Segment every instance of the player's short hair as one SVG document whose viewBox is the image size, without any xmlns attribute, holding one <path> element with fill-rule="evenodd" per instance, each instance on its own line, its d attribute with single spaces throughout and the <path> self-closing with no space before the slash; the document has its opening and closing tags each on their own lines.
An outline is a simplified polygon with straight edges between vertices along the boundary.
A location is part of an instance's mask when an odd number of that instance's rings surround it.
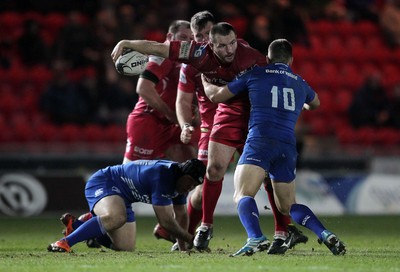
<svg viewBox="0 0 400 272">
<path fill-rule="evenodd" d="M 174 20 L 169 26 L 168 32 L 174 34 L 176 34 L 179 30 L 181 26 L 185 27 L 189 29 L 190 29 L 190 22 L 185 20 Z"/>
<path fill-rule="evenodd" d="M 289 63 L 289 62 L 292 57 L 292 45 L 288 40 L 284 39 L 277 39 L 273 41 L 272 41 L 268 48 L 268 58 L 270 59 L 270 63 Z"/>
<path fill-rule="evenodd" d="M 181 169 L 183 175 L 188 175 L 198 182 L 198 184 L 202 184 L 204 180 L 204 178 L 206 171 L 206 167 L 203 162 L 197 159 L 191 159 L 179 164 L 179 168 Z"/>
<path fill-rule="evenodd" d="M 211 38 L 215 37 L 215 35 L 227 36 L 228 35 L 232 32 L 234 32 L 236 35 L 236 32 L 233 26 L 230 24 L 226 22 L 220 22 L 214 25 L 213 26 L 210 31 L 210 36 Z"/>
<path fill-rule="evenodd" d="M 207 24 L 209 22 L 215 23 L 215 19 L 213 14 L 210 12 L 206 10 L 205 11 L 201 11 L 197 13 L 192 16 L 190 24 L 192 29 L 199 31 L 203 30 L 204 28 Z"/>
</svg>

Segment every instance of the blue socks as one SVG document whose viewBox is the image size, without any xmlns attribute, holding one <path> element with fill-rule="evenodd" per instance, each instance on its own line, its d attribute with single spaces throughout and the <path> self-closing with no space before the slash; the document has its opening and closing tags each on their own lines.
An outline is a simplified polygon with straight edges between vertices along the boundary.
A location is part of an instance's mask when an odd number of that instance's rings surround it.
<svg viewBox="0 0 400 272">
<path fill-rule="evenodd" d="M 299 224 L 309 229 L 315 233 L 321 240 L 323 240 L 322 233 L 326 229 L 311 210 L 306 206 L 298 203 L 292 205 L 290 210 L 290 214 L 293 220 Z"/>
<path fill-rule="evenodd" d="M 93 217 L 84 223 L 76 229 L 69 235 L 65 238 L 70 246 L 72 246 L 79 242 L 104 235 L 106 232 L 101 222 L 100 217 L 97 216 Z"/>
<path fill-rule="evenodd" d="M 248 238 L 258 238 L 262 236 L 263 236 L 263 234 L 260 227 L 259 220 L 259 212 L 255 201 L 254 198 L 247 196 L 248 197 L 243 197 L 239 202 L 237 207 L 240 220 L 246 231 L 248 235 Z"/>
</svg>

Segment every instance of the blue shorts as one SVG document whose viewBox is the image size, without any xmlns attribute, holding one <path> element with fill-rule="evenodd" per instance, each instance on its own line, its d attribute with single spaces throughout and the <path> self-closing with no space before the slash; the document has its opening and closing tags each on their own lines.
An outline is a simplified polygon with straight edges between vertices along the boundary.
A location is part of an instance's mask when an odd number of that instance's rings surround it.
<svg viewBox="0 0 400 272">
<path fill-rule="evenodd" d="M 298 154 L 295 145 L 282 142 L 281 141 L 263 138 L 252 138 L 246 140 L 246 142 L 243 153 L 240 157 L 238 164 L 247 164 L 256 165 L 264 169 L 270 176 L 271 180 L 281 182 L 285 182 L 289 183 L 295 179 L 296 173 L 296 163 Z"/>
<path fill-rule="evenodd" d="M 90 177 L 86 184 L 85 189 L 85 195 L 91 212 L 93 212 L 93 209 L 96 203 L 106 196 L 117 195 L 124 199 L 126 210 L 127 222 L 135 222 L 134 212 L 132 208 L 132 203 L 126 201 L 125 198 L 118 188 L 114 183 L 110 177 L 106 174 L 100 170 L 99 170 Z"/>
</svg>

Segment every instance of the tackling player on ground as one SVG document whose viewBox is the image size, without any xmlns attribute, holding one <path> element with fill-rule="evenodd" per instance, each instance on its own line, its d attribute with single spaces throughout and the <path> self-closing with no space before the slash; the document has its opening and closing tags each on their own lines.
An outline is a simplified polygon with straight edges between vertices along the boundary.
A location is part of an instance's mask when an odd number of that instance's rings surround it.
<svg viewBox="0 0 400 272">
<path fill-rule="evenodd" d="M 176 217 L 172 203 L 175 198 L 174 205 L 181 205 L 184 211 L 186 207 L 187 193 L 204 181 L 205 167 L 203 163 L 195 158 L 182 163 L 159 160 L 139 160 L 120 165 L 112 166 L 99 170 L 90 177 L 85 186 L 85 195 L 93 216 L 85 222 L 75 222 L 75 226 L 67 225 L 67 236 L 49 245 L 47 251 L 58 252 L 71 252 L 71 247 L 79 242 L 96 238 L 101 245 L 119 251 L 134 251 L 136 243 L 136 221 L 134 212 L 131 203 L 140 202 L 152 205 L 158 221 L 160 225 L 177 238 L 181 249 L 185 249 L 185 243 L 192 245 L 193 235 L 188 233 L 185 229 L 181 227 L 179 222 L 186 219 Z"/>
</svg>

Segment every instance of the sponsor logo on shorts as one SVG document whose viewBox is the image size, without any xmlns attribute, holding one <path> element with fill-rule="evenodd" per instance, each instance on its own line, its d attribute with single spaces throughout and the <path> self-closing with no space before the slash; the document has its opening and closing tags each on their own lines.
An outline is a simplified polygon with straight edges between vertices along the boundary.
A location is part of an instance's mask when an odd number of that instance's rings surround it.
<svg viewBox="0 0 400 272">
<path fill-rule="evenodd" d="M 134 152 L 138 153 L 142 155 L 151 155 L 154 151 L 154 149 L 147 149 L 136 146 L 134 148 Z"/>
<path fill-rule="evenodd" d="M 251 161 L 261 162 L 261 160 L 254 158 L 248 158 L 250 157 L 246 158 L 246 160 Z"/>
<path fill-rule="evenodd" d="M 103 188 L 99 188 L 101 189 L 97 189 L 95 192 L 95 197 L 97 197 L 103 194 L 104 192 Z"/>
<path fill-rule="evenodd" d="M 179 59 L 189 59 L 189 55 L 191 44 L 191 43 L 186 41 L 182 41 L 179 49 Z"/>
<path fill-rule="evenodd" d="M 208 150 L 200 149 L 198 151 L 198 155 L 203 156 L 208 156 Z"/>
</svg>

